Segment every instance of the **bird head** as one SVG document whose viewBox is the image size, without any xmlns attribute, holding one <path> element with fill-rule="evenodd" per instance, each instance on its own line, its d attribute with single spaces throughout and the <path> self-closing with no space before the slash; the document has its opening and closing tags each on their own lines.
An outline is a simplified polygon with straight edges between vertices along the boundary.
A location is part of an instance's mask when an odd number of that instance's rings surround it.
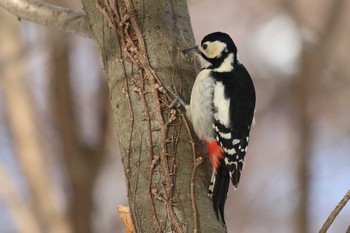
<svg viewBox="0 0 350 233">
<path fill-rule="evenodd" d="M 215 32 L 205 36 L 202 40 L 200 44 L 194 47 L 186 49 L 182 51 L 185 55 L 194 55 L 198 57 L 202 68 L 216 68 L 220 67 L 229 56 L 231 57 L 233 63 L 237 61 L 237 49 L 233 41 L 229 35 L 225 33 L 219 32 Z"/>
</svg>

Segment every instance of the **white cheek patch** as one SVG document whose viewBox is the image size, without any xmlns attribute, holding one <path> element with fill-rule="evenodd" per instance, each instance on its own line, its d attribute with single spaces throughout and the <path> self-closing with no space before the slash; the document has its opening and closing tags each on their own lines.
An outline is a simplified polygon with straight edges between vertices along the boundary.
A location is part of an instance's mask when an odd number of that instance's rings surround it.
<svg viewBox="0 0 350 233">
<path fill-rule="evenodd" d="M 215 58 L 215 57 L 219 58 L 224 50 L 227 50 L 227 48 L 226 44 L 220 41 L 214 41 L 212 42 L 208 42 L 206 43 L 208 46 L 206 50 L 204 50 L 200 45 L 199 47 L 202 53 L 206 55 L 209 58 Z"/>
</svg>

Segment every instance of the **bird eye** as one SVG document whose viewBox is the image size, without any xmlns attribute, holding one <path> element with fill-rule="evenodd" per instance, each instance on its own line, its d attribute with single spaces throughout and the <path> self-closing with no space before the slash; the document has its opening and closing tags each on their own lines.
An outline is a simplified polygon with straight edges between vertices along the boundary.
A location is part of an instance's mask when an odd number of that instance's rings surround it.
<svg viewBox="0 0 350 233">
<path fill-rule="evenodd" d="M 208 46 L 207 44 L 203 44 L 202 46 L 204 50 L 206 50 Z"/>
</svg>

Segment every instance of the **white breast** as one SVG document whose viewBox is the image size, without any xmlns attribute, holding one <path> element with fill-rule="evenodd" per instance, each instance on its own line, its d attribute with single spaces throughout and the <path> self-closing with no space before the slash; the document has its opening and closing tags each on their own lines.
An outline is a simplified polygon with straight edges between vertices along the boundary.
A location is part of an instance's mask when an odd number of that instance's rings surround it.
<svg viewBox="0 0 350 233">
<path fill-rule="evenodd" d="M 213 97 L 214 79 L 210 75 L 210 71 L 205 69 L 198 74 L 192 90 L 190 104 L 189 108 L 187 112 L 189 118 L 192 122 L 194 130 L 197 135 L 201 140 L 205 140 L 207 141 L 212 139 L 214 135 L 213 134 L 212 123 L 213 125 L 213 107 L 212 103 L 213 101 Z"/>
</svg>

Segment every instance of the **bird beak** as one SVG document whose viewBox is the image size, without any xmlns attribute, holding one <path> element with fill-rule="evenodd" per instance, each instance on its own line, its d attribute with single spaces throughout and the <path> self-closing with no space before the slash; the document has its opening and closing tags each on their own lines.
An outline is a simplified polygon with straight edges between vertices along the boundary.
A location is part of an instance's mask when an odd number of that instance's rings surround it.
<svg viewBox="0 0 350 233">
<path fill-rule="evenodd" d="M 194 55 L 199 54 L 198 46 L 193 47 L 189 48 L 183 50 L 182 53 L 185 55 Z"/>
</svg>

